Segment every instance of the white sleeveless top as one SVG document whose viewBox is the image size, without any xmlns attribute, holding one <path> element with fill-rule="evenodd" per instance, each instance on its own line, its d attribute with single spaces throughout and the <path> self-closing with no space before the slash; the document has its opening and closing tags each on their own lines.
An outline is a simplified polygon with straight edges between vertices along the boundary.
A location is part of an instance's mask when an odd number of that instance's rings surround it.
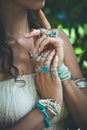
<svg viewBox="0 0 87 130">
<path fill-rule="evenodd" d="M 26 75 L 20 76 L 17 78 L 19 81 L 19 82 L 15 82 L 15 80 L 13 79 L 9 79 L 4 81 L 0 81 L 0 126 L 5 127 L 13 124 L 23 117 L 25 115 L 35 107 L 35 103 L 38 102 L 39 97 L 37 93 L 34 81 L 35 77 L 35 74 L 29 74 L 31 75 Z M 64 124 L 63 120 L 59 119 L 61 117 L 54 117 L 51 122 L 51 127 L 47 130 L 66 130 Z M 24 82 L 20 82 L 20 81 L 21 80 L 25 81 L 25 85 L 23 86 L 22 87 L 23 83 Z M 47 129 L 42 129 L 45 130 Z"/>
</svg>

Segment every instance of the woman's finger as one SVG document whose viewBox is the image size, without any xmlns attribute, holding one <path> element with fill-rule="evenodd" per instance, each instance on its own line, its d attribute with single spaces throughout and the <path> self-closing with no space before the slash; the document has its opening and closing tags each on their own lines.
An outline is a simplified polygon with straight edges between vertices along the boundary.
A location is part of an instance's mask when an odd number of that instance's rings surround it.
<svg viewBox="0 0 87 130">
<path fill-rule="evenodd" d="M 51 63 L 51 60 L 52 60 L 52 54 L 54 54 L 54 52 L 52 52 L 51 50 L 47 50 L 43 53 L 43 55 L 41 56 L 41 59 L 40 59 L 40 64 L 42 66 L 45 65 L 46 61 L 48 64 Z M 51 53 L 52 53 L 52 54 Z M 50 55 L 51 54 L 51 55 Z M 50 57 L 49 56 L 50 56 Z M 48 62 L 49 62 L 49 63 Z"/>
<path fill-rule="evenodd" d="M 25 35 L 25 38 L 35 37 L 36 36 L 40 37 L 42 34 L 46 34 L 47 32 L 47 30 L 43 29 L 39 29 L 35 30 L 31 32 L 30 33 Z"/>
<path fill-rule="evenodd" d="M 25 38 L 28 38 L 38 36 L 40 35 L 40 30 L 35 30 L 31 32 L 30 33 L 25 35 Z"/>
<path fill-rule="evenodd" d="M 51 29 L 51 27 L 49 23 L 42 10 L 39 10 L 39 16 L 42 23 L 44 29 Z"/>
<path fill-rule="evenodd" d="M 43 41 L 45 41 L 43 40 L 47 38 L 45 34 L 43 35 L 39 38 L 38 39 L 36 43 L 36 53 L 39 53 L 40 48 L 39 47 L 42 42 Z"/>
<path fill-rule="evenodd" d="M 49 44 L 51 44 L 57 51 L 57 48 L 61 46 L 62 44 L 63 46 L 63 40 L 58 37 L 56 38 L 54 38 L 48 37 L 44 39 L 41 43 L 41 45 L 40 43 L 37 49 L 40 48 L 40 52 L 42 52 L 45 46 Z"/>
<path fill-rule="evenodd" d="M 49 79 L 51 80 L 51 76 L 50 69 L 52 61 L 55 55 L 55 50 L 54 50 L 50 51 L 50 52 L 47 56 L 44 61 L 41 59 L 40 60 L 40 65 L 42 66 L 41 77 L 43 80 L 44 76 L 46 80 L 50 80 Z"/>
</svg>

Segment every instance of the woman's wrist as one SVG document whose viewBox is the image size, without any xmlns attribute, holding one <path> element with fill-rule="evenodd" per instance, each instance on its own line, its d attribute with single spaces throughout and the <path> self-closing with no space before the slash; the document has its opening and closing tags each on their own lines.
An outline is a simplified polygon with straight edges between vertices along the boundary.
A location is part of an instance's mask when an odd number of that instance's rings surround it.
<svg viewBox="0 0 87 130">
<path fill-rule="evenodd" d="M 62 82 L 63 86 L 68 86 L 70 83 L 71 79 L 68 79 Z"/>
</svg>

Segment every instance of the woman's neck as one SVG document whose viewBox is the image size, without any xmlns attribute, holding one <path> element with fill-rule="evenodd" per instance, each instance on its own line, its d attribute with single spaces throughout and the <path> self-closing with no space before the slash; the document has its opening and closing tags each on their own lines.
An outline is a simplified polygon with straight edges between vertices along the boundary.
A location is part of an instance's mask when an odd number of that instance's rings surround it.
<svg viewBox="0 0 87 130">
<path fill-rule="evenodd" d="M 12 37 L 17 39 L 23 37 L 27 32 L 28 34 L 30 30 L 29 29 L 27 18 L 27 10 L 26 10 L 18 5 L 19 4 L 14 3 L 10 1 L 10 2 L 7 1 L 6 3 L 6 1 L 2 3 L 2 11 L 3 9 L 2 13 L 3 11 L 2 16 L 3 16 L 2 19 L 4 26 L 6 34 L 6 37 Z"/>
</svg>

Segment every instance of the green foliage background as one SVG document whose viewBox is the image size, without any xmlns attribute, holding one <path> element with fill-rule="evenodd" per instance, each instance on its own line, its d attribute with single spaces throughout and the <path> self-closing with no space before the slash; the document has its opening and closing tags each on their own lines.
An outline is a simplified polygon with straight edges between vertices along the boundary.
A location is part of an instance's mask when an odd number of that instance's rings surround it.
<svg viewBox="0 0 87 130">
<path fill-rule="evenodd" d="M 70 40 L 72 45 L 73 45 L 75 52 L 77 56 L 78 61 L 80 65 L 82 71 L 85 76 L 87 77 L 87 0 L 46 0 L 46 4 L 44 10 L 43 10 L 46 15 L 46 16 L 52 27 L 53 28 L 58 28 L 64 30 L 64 31 L 68 36 Z"/>
</svg>

